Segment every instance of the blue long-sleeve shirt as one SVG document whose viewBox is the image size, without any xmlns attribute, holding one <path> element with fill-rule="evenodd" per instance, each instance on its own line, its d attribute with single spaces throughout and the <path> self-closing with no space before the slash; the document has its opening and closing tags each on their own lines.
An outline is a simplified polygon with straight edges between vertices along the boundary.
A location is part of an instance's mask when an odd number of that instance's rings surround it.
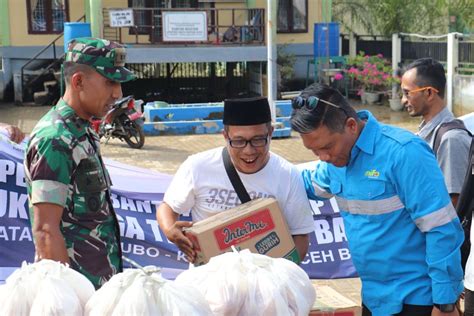
<svg viewBox="0 0 474 316">
<path fill-rule="evenodd" d="M 360 111 L 357 116 L 367 122 L 352 150 L 350 160 L 347 166 L 340 168 L 325 162 L 319 163 L 315 170 L 303 170 L 303 176 L 308 197 L 314 199 L 323 199 L 335 196 L 343 218 L 353 262 L 362 281 L 362 301 L 372 312 L 374 316 L 395 314 L 401 311 L 403 304 L 424 305 L 455 303 L 463 288 L 459 248 L 464 238 L 461 226 L 444 183 L 443 177 L 431 149 L 422 139 L 407 131 L 379 123 L 369 111 Z"/>
</svg>

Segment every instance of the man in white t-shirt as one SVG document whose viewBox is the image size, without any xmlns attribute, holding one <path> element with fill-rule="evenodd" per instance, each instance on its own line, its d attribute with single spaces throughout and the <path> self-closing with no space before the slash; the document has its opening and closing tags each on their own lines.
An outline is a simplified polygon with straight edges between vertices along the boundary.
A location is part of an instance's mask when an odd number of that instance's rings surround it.
<svg viewBox="0 0 474 316">
<path fill-rule="evenodd" d="M 300 173 L 293 165 L 281 157 L 269 151 L 273 129 L 268 101 L 265 97 L 244 99 L 228 100 L 224 101 L 223 134 L 231 160 L 251 199 L 263 197 L 272 197 L 277 200 L 286 220 L 301 259 L 306 256 L 309 242 L 309 235 L 314 229 L 311 209 L 305 191 Z M 190 262 L 194 262 L 195 256 L 192 243 L 183 232 L 183 228 L 192 226 L 192 222 L 179 221 L 179 215 L 188 213 L 191 209 L 194 222 L 199 221 L 218 213 L 232 208 L 241 203 L 226 173 L 222 156 L 223 147 L 219 147 L 190 156 L 179 168 L 171 183 L 157 212 L 157 219 L 160 227 L 170 241 L 177 245 L 180 250 L 184 252 Z"/>
</svg>

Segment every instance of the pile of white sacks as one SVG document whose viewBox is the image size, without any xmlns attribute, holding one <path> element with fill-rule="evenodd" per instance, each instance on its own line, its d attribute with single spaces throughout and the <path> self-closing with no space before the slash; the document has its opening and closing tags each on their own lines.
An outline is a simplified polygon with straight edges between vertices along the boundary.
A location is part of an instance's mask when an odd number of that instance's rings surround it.
<svg viewBox="0 0 474 316">
<path fill-rule="evenodd" d="M 315 291 L 306 273 L 297 265 L 285 259 L 275 259 L 245 251 L 228 253 L 212 258 L 208 264 L 196 268 L 192 268 L 180 274 L 176 280 L 172 281 L 162 278 L 157 267 L 150 266 L 139 269 L 127 270 L 113 277 L 97 291 L 85 277 L 66 266 L 50 260 L 45 260 L 29 265 L 25 264 L 8 278 L 5 285 L 0 286 L 0 315 L 39 315 L 105 316 L 126 315 L 132 316 L 151 315 L 296 315 L 308 315 L 315 298 Z"/>
<path fill-rule="evenodd" d="M 248 249 L 240 252 L 230 252 L 214 257 L 205 265 L 187 270 L 179 275 L 175 281 L 177 284 L 190 285 L 203 294 L 214 315 L 266 315 L 271 316 L 308 315 L 315 300 L 315 290 L 305 271 L 293 262 L 283 258 L 275 259 L 267 256 L 251 253 Z"/>
</svg>

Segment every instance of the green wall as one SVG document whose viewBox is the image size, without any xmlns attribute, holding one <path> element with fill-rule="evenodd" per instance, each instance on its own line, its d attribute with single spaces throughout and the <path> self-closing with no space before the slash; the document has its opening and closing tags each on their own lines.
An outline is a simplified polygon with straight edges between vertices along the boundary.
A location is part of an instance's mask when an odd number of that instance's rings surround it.
<svg viewBox="0 0 474 316">
<path fill-rule="evenodd" d="M 10 46 L 10 29 L 9 8 L 8 1 L 10 0 L 0 0 L 0 46 Z"/>
</svg>

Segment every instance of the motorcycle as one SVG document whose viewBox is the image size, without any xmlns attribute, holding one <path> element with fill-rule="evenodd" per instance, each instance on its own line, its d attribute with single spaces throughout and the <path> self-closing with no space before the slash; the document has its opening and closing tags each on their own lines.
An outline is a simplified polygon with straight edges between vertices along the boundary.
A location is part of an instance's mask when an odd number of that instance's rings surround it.
<svg viewBox="0 0 474 316">
<path fill-rule="evenodd" d="M 143 130 L 143 125 L 144 121 L 143 114 L 135 109 L 135 101 L 133 96 L 127 96 L 115 102 L 107 113 L 103 118 L 93 118 L 91 121 L 91 125 L 100 138 L 105 137 L 107 143 L 110 138 L 117 138 L 127 143 L 132 148 L 138 149 L 144 146 L 145 140 L 145 136 Z"/>
</svg>

